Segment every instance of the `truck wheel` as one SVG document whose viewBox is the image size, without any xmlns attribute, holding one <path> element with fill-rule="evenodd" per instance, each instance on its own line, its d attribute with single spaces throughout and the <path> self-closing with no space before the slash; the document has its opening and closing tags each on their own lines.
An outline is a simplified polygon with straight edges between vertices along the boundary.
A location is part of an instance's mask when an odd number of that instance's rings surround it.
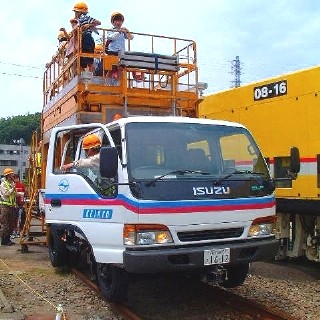
<svg viewBox="0 0 320 320">
<path fill-rule="evenodd" d="M 128 279 L 125 271 L 115 266 L 107 264 L 97 263 L 97 276 L 100 289 L 104 297 L 109 301 L 118 302 L 123 300 L 126 298 L 128 289 Z"/>
<path fill-rule="evenodd" d="M 67 253 L 65 241 L 62 238 L 63 232 L 60 230 L 55 230 L 51 232 L 49 242 L 49 255 L 51 263 L 53 267 L 62 267 L 66 265 L 67 261 Z"/>
<path fill-rule="evenodd" d="M 227 267 L 227 278 L 221 285 L 226 288 L 232 288 L 242 285 L 245 280 L 247 276 L 249 268 L 249 263 L 245 263 L 247 264 L 232 265 Z"/>
<path fill-rule="evenodd" d="M 24 244 L 22 244 L 21 247 L 21 252 L 24 253 L 28 253 L 28 245 Z"/>
<path fill-rule="evenodd" d="M 67 254 L 66 259 L 66 265 L 69 267 L 75 267 L 78 265 L 80 256 L 80 245 L 78 240 L 73 230 L 68 230 L 70 231 L 67 231 L 65 236 L 66 254 Z"/>
</svg>

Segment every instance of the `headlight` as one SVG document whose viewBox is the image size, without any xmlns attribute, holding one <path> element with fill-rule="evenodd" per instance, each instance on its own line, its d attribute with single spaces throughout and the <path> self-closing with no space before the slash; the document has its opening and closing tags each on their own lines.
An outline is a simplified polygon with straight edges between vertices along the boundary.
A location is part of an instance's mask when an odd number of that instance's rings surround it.
<svg viewBox="0 0 320 320">
<path fill-rule="evenodd" d="M 253 221 L 248 233 L 248 237 L 263 236 L 268 235 L 275 234 L 276 230 L 276 216 L 268 216 L 266 217 L 258 218 Z"/>
<path fill-rule="evenodd" d="M 139 224 L 135 225 L 124 225 L 124 245 L 148 245 L 161 244 L 172 243 L 173 241 L 169 230 L 166 226 L 162 225 L 146 224 Z"/>
</svg>

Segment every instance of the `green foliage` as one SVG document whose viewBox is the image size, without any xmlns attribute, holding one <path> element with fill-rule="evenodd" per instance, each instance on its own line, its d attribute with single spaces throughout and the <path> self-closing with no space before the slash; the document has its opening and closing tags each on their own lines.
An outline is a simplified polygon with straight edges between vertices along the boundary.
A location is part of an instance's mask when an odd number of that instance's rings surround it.
<svg viewBox="0 0 320 320">
<path fill-rule="evenodd" d="M 40 127 L 41 113 L 29 114 L 16 116 L 5 118 L 0 118 L 0 144 L 16 144 L 18 139 L 22 138 L 25 142 L 25 145 L 30 145 L 31 141 L 32 133 L 36 130 L 40 131 Z"/>
</svg>

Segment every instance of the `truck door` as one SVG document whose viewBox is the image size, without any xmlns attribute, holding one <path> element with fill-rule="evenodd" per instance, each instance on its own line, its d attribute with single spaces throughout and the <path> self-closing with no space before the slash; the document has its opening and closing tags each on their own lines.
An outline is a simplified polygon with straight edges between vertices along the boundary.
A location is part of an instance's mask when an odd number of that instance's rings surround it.
<svg viewBox="0 0 320 320">
<path fill-rule="evenodd" d="M 99 167 L 93 165 L 87 166 L 78 165 L 87 157 L 83 144 L 86 136 L 90 135 L 94 135 L 98 136 L 101 142 L 101 147 L 108 146 L 114 147 L 114 143 L 108 130 L 102 126 L 83 125 L 70 127 L 60 128 L 54 131 L 50 143 L 47 170 L 46 201 L 46 219 L 73 220 L 73 221 L 82 219 L 86 208 L 92 210 L 101 205 L 100 199 L 114 199 L 117 195 L 117 189 L 113 186 L 117 180 L 117 176 L 110 178 L 103 178 L 100 176 Z M 68 164 L 74 164 L 67 170 L 61 170 L 62 166 Z M 107 218 L 108 212 L 101 211 L 99 214 L 103 214 L 103 218 Z"/>
</svg>

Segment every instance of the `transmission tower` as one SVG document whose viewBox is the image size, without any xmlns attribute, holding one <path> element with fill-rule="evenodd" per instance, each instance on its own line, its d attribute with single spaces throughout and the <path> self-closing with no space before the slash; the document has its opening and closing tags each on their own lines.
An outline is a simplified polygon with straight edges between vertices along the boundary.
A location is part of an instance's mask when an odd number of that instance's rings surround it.
<svg viewBox="0 0 320 320">
<path fill-rule="evenodd" d="M 240 82 L 241 69 L 239 56 L 235 56 L 237 57 L 235 59 L 231 61 L 231 74 L 234 75 L 234 80 L 231 81 L 231 86 L 229 87 L 233 88 L 236 87 L 240 87 L 241 80 Z"/>
</svg>

